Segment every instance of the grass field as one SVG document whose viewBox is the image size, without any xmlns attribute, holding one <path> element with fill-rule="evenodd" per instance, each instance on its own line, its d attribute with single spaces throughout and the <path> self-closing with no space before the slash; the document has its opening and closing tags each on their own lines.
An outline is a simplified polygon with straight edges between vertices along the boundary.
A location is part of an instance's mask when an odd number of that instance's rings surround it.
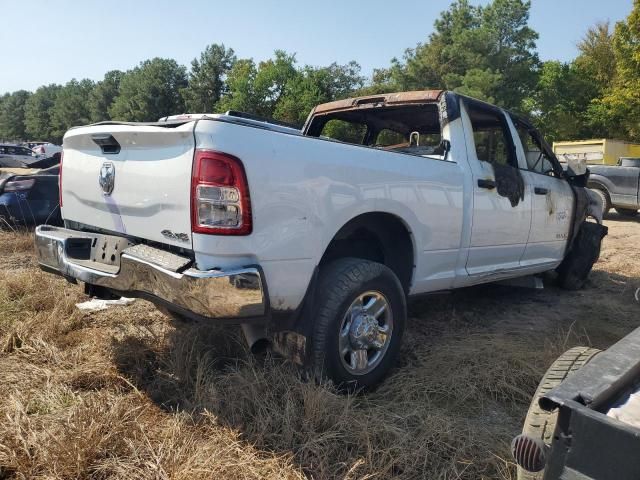
<svg viewBox="0 0 640 480">
<path fill-rule="evenodd" d="M 509 440 L 519 432 L 532 394 L 546 367 L 563 351 L 581 343 L 604 349 L 640 324 L 640 306 L 633 297 L 640 284 L 640 220 L 625 220 L 613 213 L 606 221 L 611 230 L 586 290 L 567 292 L 550 285 L 541 291 L 495 286 L 484 286 L 423 298 L 412 306 L 399 366 L 376 392 L 359 396 L 339 396 L 330 388 L 305 381 L 295 367 L 276 357 L 254 359 L 247 351 L 238 330 L 171 322 L 145 301 L 94 313 L 81 313 L 73 304 L 84 299 L 81 287 L 38 271 L 33 255 L 31 233 L 0 233 L 0 478 L 245 479 L 277 478 L 406 479 L 515 479 L 515 470 L 509 455 Z"/>
</svg>

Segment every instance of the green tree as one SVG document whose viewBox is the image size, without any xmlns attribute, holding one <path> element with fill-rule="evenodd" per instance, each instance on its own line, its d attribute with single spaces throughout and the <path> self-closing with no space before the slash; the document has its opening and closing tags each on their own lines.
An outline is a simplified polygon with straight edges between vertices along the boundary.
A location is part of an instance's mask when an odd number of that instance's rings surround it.
<svg viewBox="0 0 640 480">
<path fill-rule="evenodd" d="M 235 110 L 255 113 L 258 108 L 256 95 L 254 93 L 254 83 L 257 70 L 255 63 L 252 59 L 240 59 L 235 62 L 228 74 L 226 84 L 227 93 L 221 99 L 215 109 L 220 112 L 224 112 L 230 110 Z"/>
<path fill-rule="evenodd" d="M 0 138 L 11 140 L 26 140 L 27 137 L 25 123 L 25 105 L 30 96 L 30 92 L 24 90 L 20 90 L 12 93 L 4 95 L 0 104 Z"/>
<path fill-rule="evenodd" d="M 418 44 L 416 48 L 406 50 L 402 60 L 392 59 L 390 68 L 375 71 L 374 84 L 384 91 L 438 88 L 451 89 L 497 103 L 508 108 L 522 109 L 524 99 L 528 97 L 536 86 L 539 61 L 536 51 L 537 33 L 528 26 L 530 2 L 522 0 L 494 0 L 486 6 L 473 6 L 466 0 L 457 0 L 448 10 L 443 12 L 435 22 L 434 29 L 427 42 Z"/>
<path fill-rule="evenodd" d="M 274 58 L 260 63 L 257 67 L 252 59 L 243 59 L 237 61 L 229 72 L 227 80 L 228 93 L 223 96 L 217 107 L 217 111 L 239 110 L 267 117 L 273 117 L 276 111 L 279 102 L 285 97 L 287 84 L 299 74 L 295 67 L 295 56 L 279 50 L 274 53 Z"/>
<path fill-rule="evenodd" d="M 593 97 L 593 82 L 574 62 L 564 63 L 557 61 L 547 61 L 542 65 L 536 90 L 526 102 L 526 108 L 531 111 L 534 119 L 549 141 L 570 140 L 592 136 L 592 130 L 589 125 L 587 112 Z"/>
<path fill-rule="evenodd" d="M 584 74 L 592 77 L 594 87 L 598 89 L 600 93 L 610 86 L 613 77 L 616 71 L 616 60 L 613 42 L 613 36 L 611 32 L 609 22 L 599 22 L 588 29 L 582 40 L 578 43 L 579 55 L 574 61 Z"/>
<path fill-rule="evenodd" d="M 85 79 L 78 81 L 73 79 L 59 89 L 52 107 L 50 117 L 52 133 L 55 138 L 62 138 L 67 130 L 74 126 L 86 125 L 90 123 L 89 98 L 94 86 L 93 80 Z"/>
<path fill-rule="evenodd" d="M 189 74 L 188 87 L 183 91 L 187 112 L 215 112 L 215 106 L 226 90 L 226 77 L 229 71 L 233 66 L 237 59 L 232 48 L 226 49 L 224 44 L 214 44 L 207 47 L 201 54 L 199 59 L 194 59 L 191 63 L 191 70 Z"/>
<path fill-rule="evenodd" d="M 91 122 L 97 122 L 110 120 L 109 109 L 113 103 L 119 92 L 120 82 L 124 73 L 118 70 L 113 70 L 106 73 L 102 81 L 97 82 L 95 86 L 89 95 L 88 104 Z"/>
<path fill-rule="evenodd" d="M 57 96 L 62 87 L 59 85 L 51 84 L 39 88 L 30 96 L 25 105 L 25 126 L 28 137 L 32 140 L 52 141 L 58 143 L 61 141 L 61 137 L 56 137 L 51 124 L 51 116 L 53 107 Z"/>
<path fill-rule="evenodd" d="M 187 78 L 185 66 L 181 66 L 174 60 L 170 59 L 154 58 L 154 59 L 141 62 L 139 66 L 125 73 L 121 80 L 119 92 L 109 110 L 110 118 L 125 121 L 156 121 L 159 117 L 185 112 L 185 107 L 181 94 L 181 90 L 187 87 Z"/>
<path fill-rule="evenodd" d="M 274 114 L 276 118 L 296 124 L 302 124 L 307 117 L 312 108 L 319 104 L 347 97 L 363 87 L 364 79 L 361 75 L 360 65 L 353 61 L 345 65 L 334 63 L 327 67 L 316 68 L 318 67 L 305 66 L 299 73 L 288 81 L 285 87 L 285 92 L 276 107 Z"/>
<path fill-rule="evenodd" d="M 634 0 L 634 5 L 632 11 L 625 21 L 616 23 L 612 44 L 615 60 L 615 75 L 611 80 L 611 86 L 600 100 L 595 101 L 591 111 L 596 118 L 608 126 L 612 136 L 634 141 L 640 141 L 640 0 Z"/>
</svg>

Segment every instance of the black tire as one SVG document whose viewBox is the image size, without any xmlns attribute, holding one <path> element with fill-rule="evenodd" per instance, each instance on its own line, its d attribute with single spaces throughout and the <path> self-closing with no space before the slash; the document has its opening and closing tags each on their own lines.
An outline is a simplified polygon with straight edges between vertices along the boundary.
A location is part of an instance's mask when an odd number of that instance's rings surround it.
<svg viewBox="0 0 640 480">
<path fill-rule="evenodd" d="M 600 350 L 588 347 L 574 347 L 563 354 L 554 362 L 544 375 L 534 395 L 526 417 L 522 433 L 534 438 L 542 440 L 547 445 L 551 444 L 557 421 L 557 410 L 550 412 L 543 410 L 538 403 L 540 398 L 559 385 L 569 376 L 577 371 L 589 362 Z M 544 471 L 534 473 L 528 472 L 518 467 L 517 480 L 542 480 Z"/>
<path fill-rule="evenodd" d="M 320 270 L 314 314 L 314 329 L 312 343 L 312 358 L 314 374 L 318 380 L 330 379 L 342 391 L 351 391 L 371 388 L 380 382 L 386 375 L 397 359 L 406 320 L 407 311 L 405 294 L 401 284 L 396 275 L 387 266 L 371 261 L 350 257 L 335 260 Z M 346 313 L 357 298 L 369 290 L 381 293 L 387 302 L 393 319 L 387 347 L 374 369 L 367 373 L 355 375 L 343 365 L 339 345 L 339 336 Z"/>
<path fill-rule="evenodd" d="M 602 206 L 603 212 L 603 216 L 607 214 L 611 208 L 611 201 L 609 195 L 607 191 L 601 188 L 597 187 L 589 187 L 593 192 L 597 194 L 600 199 Z"/>
<path fill-rule="evenodd" d="M 621 215 L 629 217 L 634 217 L 638 216 L 638 212 L 639 213 L 637 209 L 632 209 L 615 207 L 616 212 L 620 214 Z"/>
<path fill-rule="evenodd" d="M 602 240 L 607 233 L 607 227 L 594 222 L 585 221 L 582 224 L 572 244 L 569 252 L 561 264 L 557 269 L 559 285 L 566 290 L 577 290 L 583 287 L 591 271 L 593 266 L 598 259 L 600 254 Z"/>
</svg>

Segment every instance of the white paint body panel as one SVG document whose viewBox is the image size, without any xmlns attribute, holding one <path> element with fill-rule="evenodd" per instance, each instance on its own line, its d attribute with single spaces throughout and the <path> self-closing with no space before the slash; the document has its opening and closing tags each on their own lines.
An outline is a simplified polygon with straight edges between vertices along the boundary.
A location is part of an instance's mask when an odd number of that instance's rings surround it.
<svg viewBox="0 0 640 480">
<path fill-rule="evenodd" d="M 528 181 L 526 201 L 517 209 L 494 191 L 477 190 L 477 178 L 491 178 L 491 165 L 477 161 L 468 119 L 463 107 L 463 116 L 446 125 L 442 135 L 452 143 L 447 159 L 428 158 L 308 137 L 292 132 L 246 125 L 220 117 L 198 119 L 173 128 L 137 125 L 99 125 L 73 129 L 65 135 L 63 173 L 63 219 L 193 250 L 198 269 L 229 268 L 257 264 L 263 269 L 272 307 L 283 310 L 295 309 L 303 299 L 315 269 L 336 232 L 354 217 L 369 212 L 384 212 L 398 216 L 412 235 L 415 264 L 410 294 L 417 294 L 534 273 L 552 268 L 560 262 L 567 240 L 554 237 L 565 233 L 565 224 L 549 223 L 537 198 L 532 198 Z M 210 149 L 234 155 L 243 161 L 251 197 L 253 232 L 246 236 L 190 234 L 190 191 L 192 160 L 196 148 Z M 549 182 L 555 205 L 571 219 L 570 190 L 566 182 Z M 113 162 L 116 170 L 115 187 L 111 196 L 105 196 L 98 183 L 98 173 L 104 161 Z M 123 147 L 118 155 L 104 155 L 90 137 L 96 133 L 111 133 Z M 160 233 L 163 229 L 189 234 L 190 242 L 167 239 Z M 530 231 L 538 228 L 550 229 L 530 238 Z"/>
</svg>

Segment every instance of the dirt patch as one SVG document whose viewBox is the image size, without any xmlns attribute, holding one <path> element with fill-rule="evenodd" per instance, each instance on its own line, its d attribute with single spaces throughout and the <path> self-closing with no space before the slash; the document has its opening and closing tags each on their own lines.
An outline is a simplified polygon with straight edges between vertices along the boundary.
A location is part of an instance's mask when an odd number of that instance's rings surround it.
<svg viewBox="0 0 640 480">
<path fill-rule="evenodd" d="M 589 345 L 604 349 L 639 325 L 640 307 L 633 295 L 640 286 L 640 222 L 612 215 L 605 220 L 610 230 L 586 289 L 568 293 L 549 284 L 543 292 L 490 285 L 424 298 L 412 305 L 400 363 L 385 383 L 373 393 L 357 397 L 338 395 L 329 387 L 308 382 L 295 366 L 275 357 L 256 359 L 248 353 L 237 329 L 170 321 L 144 301 L 95 313 L 80 313 L 72 305 L 83 298 L 81 288 L 36 270 L 31 251 L 31 234 L 0 234 L 0 339 L 0 478 L 223 478 L 227 479 L 300 478 L 513 479 L 516 473 L 509 456 L 509 442 L 519 429 L 540 376 L 557 355 L 575 345 Z"/>
</svg>

